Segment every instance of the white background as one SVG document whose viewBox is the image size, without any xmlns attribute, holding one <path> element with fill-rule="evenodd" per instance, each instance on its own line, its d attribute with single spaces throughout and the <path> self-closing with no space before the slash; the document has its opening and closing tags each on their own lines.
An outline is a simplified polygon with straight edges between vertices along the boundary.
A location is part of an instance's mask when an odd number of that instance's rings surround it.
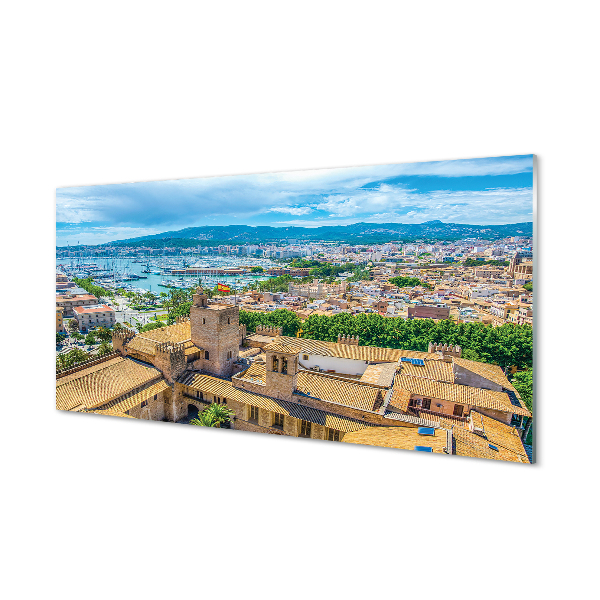
<svg viewBox="0 0 600 600">
<path fill-rule="evenodd" d="M 591 597 L 596 566 L 598 410 L 596 309 L 579 300 L 597 278 L 596 267 L 582 268 L 597 246 L 597 16 L 593 2 L 320 2 L 14 2 L 3 6 L 0 22 L 2 61 L 3 336 L 3 540 L 6 598 L 380 598 L 387 597 L 502 598 Z M 519 154 L 539 154 L 540 291 L 538 309 L 538 465 L 530 467 L 161 424 L 60 413 L 54 410 L 53 358 L 54 190 L 60 186 Z"/>
</svg>

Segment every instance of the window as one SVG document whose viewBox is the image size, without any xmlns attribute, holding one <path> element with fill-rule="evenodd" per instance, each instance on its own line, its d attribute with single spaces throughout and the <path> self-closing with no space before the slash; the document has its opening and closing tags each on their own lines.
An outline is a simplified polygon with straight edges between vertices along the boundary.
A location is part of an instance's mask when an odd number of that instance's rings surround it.
<svg viewBox="0 0 600 600">
<path fill-rule="evenodd" d="M 309 355 L 305 354 L 303 356 L 303 360 L 306 361 L 310 360 L 309 359 Z"/>
<path fill-rule="evenodd" d="M 275 356 L 273 357 L 272 366 L 272 371 L 277 372 L 278 370 L 279 362 L 277 357 Z"/>
<path fill-rule="evenodd" d="M 228 316 L 227 323 L 230 324 L 230 319 Z"/>
<path fill-rule="evenodd" d="M 205 352 L 205 360 L 209 360 L 209 352 L 207 349 Z"/>
<path fill-rule="evenodd" d="M 340 441 L 340 432 L 336 430 L 328 428 L 327 433 L 327 439 L 331 441 Z"/>
<path fill-rule="evenodd" d="M 273 426 L 283 428 L 284 424 L 284 416 L 283 414 L 275 413 L 274 416 L 274 421 Z"/>
<path fill-rule="evenodd" d="M 425 398 L 423 398 L 422 401 L 422 408 L 428 410 L 430 410 L 431 406 L 431 399 Z"/>
<path fill-rule="evenodd" d="M 227 400 L 228 399 L 224 398 L 223 397 L 222 402 L 225 406 L 227 404 Z"/>
<path fill-rule="evenodd" d="M 205 324 L 206 323 L 206 319 L 204 317 L 202 320 L 202 324 Z"/>
<path fill-rule="evenodd" d="M 250 408 L 250 420 L 257 421 L 258 421 L 259 410 L 258 407 L 252 406 Z"/>
<path fill-rule="evenodd" d="M 307 421 L 301 420 L 301 430 L 300 437 L 311 437 L 311 423 Z"/>
<path fill-rule="evenodd" d="M 462 417 L 463 415 L 463 408 L 465 408 L 461 405 L 457 404 L 454 406 L 454 410 L 453 412 L 454 416 Z"/>
<path fill-rule="evenodd" d="M 227 356 L 227 358 L 228 360 L 232 358 L 232 351 L 228 351 Z"/>
<path fill-rule="evenodd" d="M 148 406 L 148 400 L 143 400 L 141 404 L 141 408 L 143 408 L 147 406 Z"/>
<path fill-rule="evenodd" d="M 287 374 L 287 359 L 288 358 L 284 357 L 282 359 L 282 374 Z"/>
</svg>

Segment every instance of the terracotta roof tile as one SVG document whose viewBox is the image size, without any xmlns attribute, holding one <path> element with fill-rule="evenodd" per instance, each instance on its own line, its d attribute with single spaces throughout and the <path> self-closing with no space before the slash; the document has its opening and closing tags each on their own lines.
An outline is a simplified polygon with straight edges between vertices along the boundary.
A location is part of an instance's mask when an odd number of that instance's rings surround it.
<svg viewBox="0 0 600 600">
<path fill-rule="evenodd" d="M 306 395 L 326 401 L 363 410 L 376 411 L 381 404 L 386 391 L 357 381 L 356 383 L 307 370 L 301 370 L 298 374 L 296 391 Z"/>
<path fill-rule="evenodd" d="M 432 360 L 426 359 L 424 362 L 424 366 L 419 366 L 405 362 L 401 362 L 401 373 L 404 375 L 408 375 L 418 377 L 449 383 L 454 383 L 454 376 L 452 366 L 452 364 L 441 360 Z"/>
<path fill-rule="evenodd" d="M 155 383 L 154 383 L 138 392 L 131 395 L 132 396 L 118 398 L 106 404 L 99 406 L 98 410 L 118 412 L 123 413 L 135 407 L 140 405 L 143 401 L 147 400 L 153 396 L 162 392 L 170 387 L 165 380 L 161 380 Z"/>
<path fill-rule="evenodd" d="M 165 342 L 179 343 L 180 342 L 191 342 L 191 325 L 189 321 L 173 324 L 173 325 L 156 329 L 136 335 L 127 345 L 127 348 L 139 352 L 143 354 L 154 355 L 156 346 L 160 343 Z"/>
<path fill-rule="evenodd" d="M 464 368 L 499 385 L 505 389 L 513 391 L 519 399 L 520 396 L 515 388 L 508 380 L 500 366 L 496 365 L 469 360 L 455 357 L 453 360 L 455 364 Z"/>
<path fill-rule="evenodd" d="M 371 426 L 369 423 L 320 410 L 294 403 L 276 399 L 261 395 L 252 393 L 242 389 L 234 387 L 231 382 L 207 375 L 191 372 L 187 372 L 178 380 L 182 384 L 201 391 L 207 392 L 219 397 L 223 397 L 285 415 L 304 420 L 343 432 L 353 431 Z"/>
<path fill-rule="evenodd" d="M 266 367 L 265 363 L 254 362 L 249 368 L 235 376 L 236 379 L 247 380 L 253 383 L 259 383 L 264 385 L 266 381 Z"/>
<path fill-rule="evenodd" d="M 399 386 L 403 389 L 422 396 L 435 398 L 465 405 L 491 409 L 530 417 L 530 413 L 525 407 L 513 405 L 507 393 L 482 389 L 464 385 L 452 384 L 430 380 L 423 378 L 404 375 L 396 376 L 394 387 Z"/>
<path fill-rule="evenodd" d="M 358 360 L 378 362 L 397 362 L 401 356 L 406 356 L 417 358 L 431 357 L 430 353 L 369 346 L 357 346 L 309 339 L 280 336 L 272 343 L 265 347 L 266 351 L 276 351 L 292 353 L 304 353 L 316 355 L 329 356 Z"/>
<path fill-rule="evenodd" d="M 101 406 L 136 388 L 163 377 L 161 372 L 153 367 L 145 365 L 129 358 L 118 357 L 64 377 L 57 380 L 56 385 L 57 394 L 56 403 L 57 409 L 64 410 L 72 410 L 80 404 L 89 409 Z"/>
<path fill-rule="evenodd" d="M 472 413 L 475 426 L 483 429 L 483 437 L 462 427 L 453 428 L 455 451 L 456 455 L 524 463 L 530 464 L 530 462 L 519 435 L 515 428 L 477 412 L 473 411 Z M 490 448 L 490 444 L 498 449 L 496 450 Z"/>
<path fill-rule="evenodd" d="M 417 427 L 403 427 L 375 427 L 356 431 L 345 434 L 342 441 L 348 443 L 361 444 L 409 450 L 414 450 L 415 446 L 422 446 L 431 447 L 433 453 L 450 454 L 452 450 L 447 451 L 445 450 L 448 445 L 448 437 L 445 429 L 434 429 L 434 436 L 429 436 L 419 435 Z"/>
</svg>

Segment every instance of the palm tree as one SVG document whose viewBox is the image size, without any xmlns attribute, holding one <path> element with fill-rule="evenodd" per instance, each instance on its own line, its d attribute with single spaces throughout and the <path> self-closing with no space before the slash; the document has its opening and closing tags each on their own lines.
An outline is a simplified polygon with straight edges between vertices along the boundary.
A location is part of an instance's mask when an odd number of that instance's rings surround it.
<svg viewBox="0 0 600 600">
<path fill-rule="evenodd" d="M 221 425 L 229 422 L 234 414 L 234 411 L 231 410 L 220 404 L 213 403 L 199 414 L 197 418 L 191 420 L 190 424 L 199 426 L 216 427 L 221 427 Z"/>
<path fill-rule="evenodd" d="M 104 341 L 99 345 L 97 352 L 97 355 L 100 357 L 109 354 L 113 351 L 113 349 L 112 345 Z"/>
<path fill-rule="evenodd" d="M 192 425 L 210 427 L 217 427 L 220 425 L 215 422 L 213 416 L 204 410 L 203 412 L 198 415 L 198 418 L 195 418 L 190 421 L 191 426 Z"/>
</svg>

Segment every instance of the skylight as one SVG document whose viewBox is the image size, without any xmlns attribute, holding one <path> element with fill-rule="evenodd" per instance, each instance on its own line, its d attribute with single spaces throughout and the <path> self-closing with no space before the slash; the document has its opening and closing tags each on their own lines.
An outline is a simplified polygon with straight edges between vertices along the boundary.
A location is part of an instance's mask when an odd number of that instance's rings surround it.
<svg viewBox="0 0 600 600">
<path fill-rule="evenodd" d="M 414 365 L 419 366 L 424 366 L 424 360 L 422 359 L 405 357 L 401 357 L 401 362 L 407 362 Z"/>
</svg>

